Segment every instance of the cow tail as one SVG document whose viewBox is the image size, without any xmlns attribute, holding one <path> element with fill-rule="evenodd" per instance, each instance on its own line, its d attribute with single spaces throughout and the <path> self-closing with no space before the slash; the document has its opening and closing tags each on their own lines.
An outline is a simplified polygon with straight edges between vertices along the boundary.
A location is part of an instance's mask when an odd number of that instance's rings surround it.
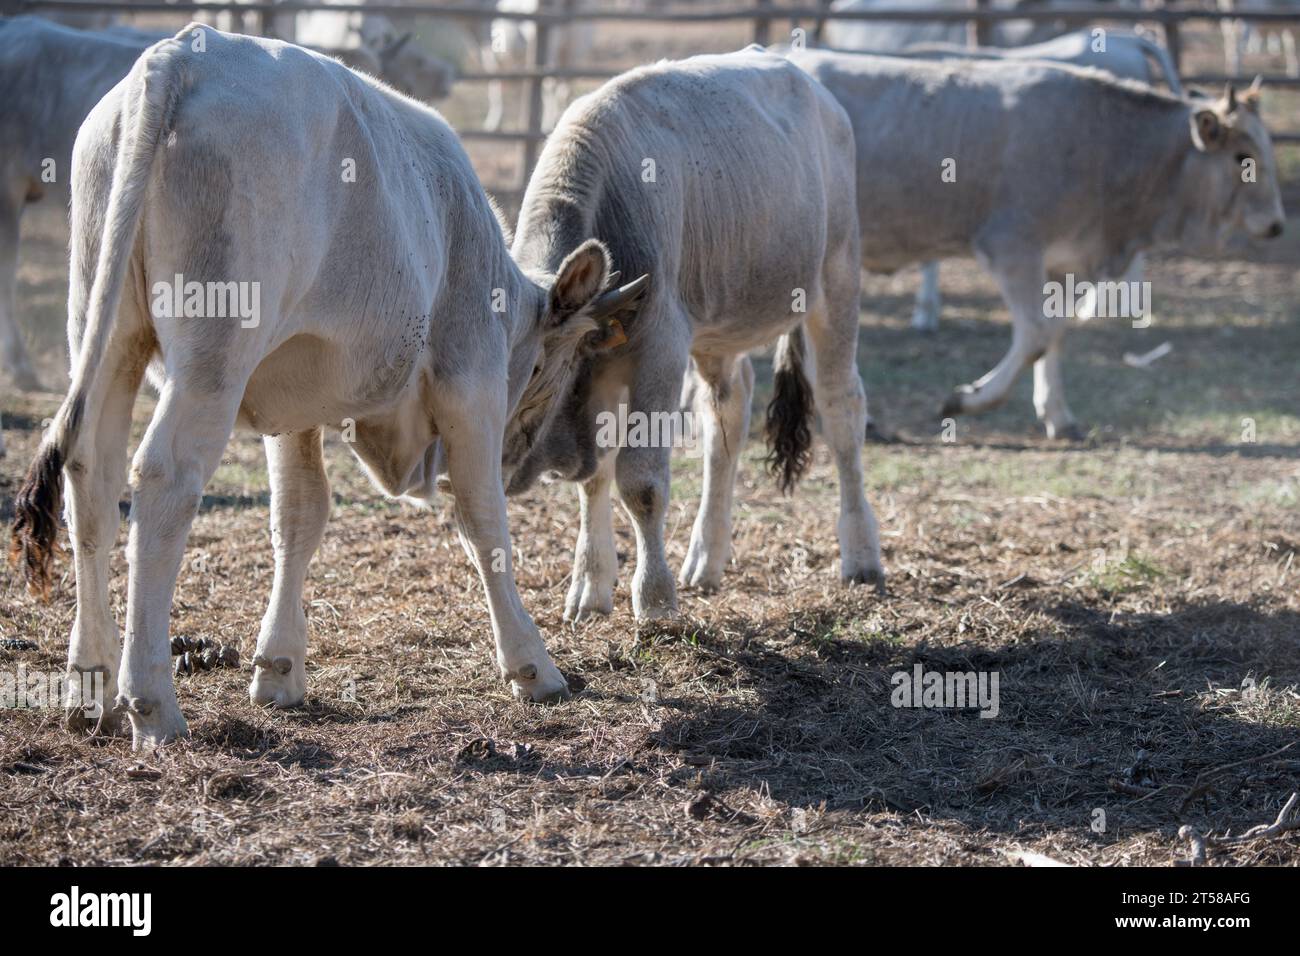
<svg viewBox="0 0 1300 956">
<path fill-rule="evenodd" d="M 766 461 L 769 471 L 776 479 L 782 491 L 788 494 L 806 470 L 811 460 L 812 431 L 811 427 L 814 404 L 812 388 L 803 370 L 804 346 L 802 329 L 797 327 L 779 339 L 775 352 L 773 396 L 767 407 L 765 430 L 769 451 Z"/>
<path fill-rule="evenodd" d="M 62 507 L 64 467 L 74 455 L 87 407 L 95 393 L 98 374 L 111 335 L 141 215 L 144 198 L 161 135 L 174 112 L 180 86 L 176 66 L 180 45 L 173 40 L 164 41 L 144 53 L 131 72 L 120 118 L 121 131 L 97 262 L 88 302 L 84 336 L 72 373 L 69 390 L 45 435 L 15 499 L 15 515 L 11 531 L 10 561 L 21 565 L 30 590 L 48 599 L 53 556 L 57 548 L 58 522 Z"/>
</svg>

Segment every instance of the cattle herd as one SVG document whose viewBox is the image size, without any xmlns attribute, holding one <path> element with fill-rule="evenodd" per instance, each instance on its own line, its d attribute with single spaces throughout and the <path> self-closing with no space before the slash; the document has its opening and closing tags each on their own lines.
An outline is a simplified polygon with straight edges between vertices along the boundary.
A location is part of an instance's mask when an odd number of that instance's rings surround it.
<svg viewBox="0 0 1300 956">
<path fill-rule="evenodd" d="M 1269 240 L 1284 229 L 1273 144 L 1260 115 L 1260 84 L 1210 97 L 1184 90 L 1163 48 L 1139 35 L 1091 29 L 1012 48 L 955 48 L 950 29 L 901 37 L 865 23 L 830 23 L 822 49 L 802 43 L 642 65 L 563 107 L 568 91 L 552 83 L 552 127 L 510 235 L 449 124 L 422 102 L 445 94 L 451 78 L 401 33 L 358 29 L 365 43 L 321 36 L 303 46 L 190 24 L 172 37 L 119 27 L 88 31 L 21 16 L 0 23 L 5 164 L 0 202 L 0 345 L 6 370 L 21 389 L 37 386 L 13 320 L 19 218 L 25 205 L 48 194 L 71 201 L 68 324 L 72 382 L 16 498 L 12 548 L 33 587 L 48 591 L 61 513 L 66 515 L 77 587 L 68 676 L 103 675 L 104 706 L 69 709 L 73 729 L 131 733 L 138 749 L 186 734 L 172 679 L 168 628 L 172 596 L 192 519 L 235 427 L 265 435 L 276 574 L 256 645 L 250 698 L 261 705 L 296 706 L 307 692 L 303 583 L 331 508 L 321 446 L 325 430 L 344 430 L 349 446 L 384 494 L 422 504 L 450 495 L 463 545 L 485 588 L 499 668 L 519 698 L 553 702 L 570 694 L 515 586 L 506 499 L 545 479 L 577 484 L 580 516 L 566 619 L 611 612 L 617 572 L 611 501 L 615 491 L 636 528 L 631 603 L 638 620 L 674 615 L 678 588 L 718 589 L 730 557 L 733 486 L 749 429 L 755 377 L 748 353 L 774 344 L 774 387 L 765 425 L 772 472 L 788 490 L 808 464 L 814 427 L 830 445 L 839 480 L 839 578 L 885 591 L 878 525 L 864 491 L 862 444 L 870 423 L 857 358 L 861 272 L 927 266 L 914 324 L 932 328 L 939 312 L 937 260 L 973 256 L 995 281 L 1011 314 L 1011 346 L 990 372 L 952 391 L 942 415 L 977 413 L 1003 403 L 1018 375 L 1032 366 L 1034 410 L 1049 438 L 1077 436 L 1061 377 L 1061 339 L 1069 316 L 1044 305 L 1053 282 L 1137 282 L 1146 249 L 1214 250 L 1235 235 Z M 704 490 L 683 566 L 674 577 L 664 551 L 672 448 L 665 442 L 610 447 L 598 437 L 607 415 L 671 415 L 686 403 L 703 424 Z M 147 378 L 160 400 L 128 470 L 131 496 L 125 641 L 109 606 L 109 575 L 134 399 Z M 504 63 L 530 38 L 521 28 L 491 50 Z M 212 290 L 249 308 L 215 316 Z M 585 34 L 574 28 L 563 55 L 582 58 Z M 501 123 L 505 100 L 497 87 L 486 125 Z M 537 6 L 502 0 L 502 11 Z"/>
</svg>

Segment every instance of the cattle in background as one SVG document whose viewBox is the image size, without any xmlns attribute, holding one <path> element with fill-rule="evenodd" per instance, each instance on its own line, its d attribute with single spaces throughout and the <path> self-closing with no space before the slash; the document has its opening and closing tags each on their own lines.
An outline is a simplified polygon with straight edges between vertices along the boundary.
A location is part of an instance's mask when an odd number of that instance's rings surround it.
<svg viewBox="0 0 1300 956">
<path fill-rule="evenodd" d="M 295 25 L 295 42 L 337 57 L 348 66 L 377 76 L 398 90 L 424 102 L 433 102 L 449 96 L 457 77 L 453 65 L 422 48 L 413 31 L 403 29 L 383 14 L 352 12 L 334 12 L 324 9 L 298 13 Z"/>
<path fill-rule="evenodd" d="M 1034 366 L 1034 406 L 1050 437 L 1076 436 L 1078 429 L 1065 400 L 1060 367 L 1061 341 L 1068 319 L 1049 306 L 1047 282 L 1114 280 L 1124 275 L 1138 253 L 1155 246 L 1214 251 L 1236 231 L 1265 239 L 1281 234 L 1284 219 L 1271 140 L 1259 116 L 1257 85 L 1239 99 L 1230 89 L 1222 100 L 1183 99 L 1096 71 L 1043 62 L 933 61 L 797 50 L 789 57 L 822 82 L 849 112 L 856 134 L 863 266 L 885 272 L 936 258 L 973 255 L 996 281 L 1012 315 L 1012 347 L 992 371 L 952 394 L 941 414 L 977 412 L 1000 404 L 1023 368 Z M 952 181 L 942 179 L 947 163 L 956 175 Z"/>
<path fill-rule="evenodd" d="M 612 448 L 606 424 L 618 420 L 655 422 L 677 410 L 688 361 L 693 360 L 705 455 L 704 493 L 679 581 L 704 590 L 718 586 L 731 551 L 730 512 L 735 473 L 748 430 L 753 381 L 745 354 L 804 325 L 806 334 L 782 339 L 776 356 L 775 397 L 767 415 L 775 472 L 788 489 L 808 462 L 813 406 L 838 467 L 840 576 L 843 582 L 884 584 L 876 519 L 864 496 L 860 445 L 866 422 L 866 399 L 856 365 L 860 271 L 854 196 L 853 134 L 843 110 L 823 88 L 782 58 L 753 47 L 743 52 L 655 64 L 630 71 L 572 103 L 549 138 L 524 194 L 513 251 L 520 264 L 545 271 L 555 267 L 591 232 L 607 243 L 620 266 L 652 275 L 653 285 L 622 347 L 590 357 L 549 435 L 535 445 L 508 489 L 515 494 L 540 477 L 580 483 L 581 523 L 565 617 L 572 620 L 611 611 L 617 566 L 611 519 L 611 481 L 636 527 L 637 555 L 630 596 L 638 619 L 672 615 L 677 609 L 675 584 L 664 553 L 664 527 L 669 494 L 671 442 L 644 439 Z"/>
<path fill-rule="evenodd" d="M 21 390 L 39 389 L 15 319 L 15 292 L 21 218 L 28 204 L 40 201 L 59 206 L 67 204 L 73 142 L 80 125 L 95 103 L 125 75 L 142 51 L 159 38 L 144 32 L 117 28 L 96 33 L 67 27 L 37 17 L 23 16 L 0 21 L 0 162 L 0 361 L 5 372 Z"/>
<path fill-rule="evenodd" d="M 530 66 L 529 54 L 536 42 L 536 26 L 533 21 L 499 17 L 491 22 L 490 33 L 480 52 L 484 71 L 494 72 L 526 69 Z M 550 30 L 547 64 L 550 69 L 565 70 L 575 68 L 588 61 L 594 41 L 594 26 L 578 12 L 570 23 Z M 542 129 L 551 129 L 571 97 L 570 83 L 563 78 L 548 77 L 543 80 L 543 106 Z M 489 108 L 484 125 L 487 130 L 499 130 L 504 117 L 504 80 L 491 80 L 488 84 Z M 497 0 L 497 11 L 518 13 L 559 12 L 561 5 L 540 0 Z M 526 110 L 526 102 L 520 106 Z"/>
<path fill-rule="evenodd" d="M 275 583 L 258 638 L 251 700 L 286 707 L 304 699 L 307 629 L 301 590 L 331 507 L 321 448 L 323 427 L 352 427 L 351 447 L 378 486 L 389 495 L 427 502 L 440 459 L 447 465 L 462 541 L 486 588 L 499 666 L 518 696 L 544 701 L 568 692 L 515 588 L 503 487 L 534 442 L 543 438 L 583 351 L 605 342 L 608 318 L 634 306 L 646 280 L 606 292 L 610 260 L 599 242 L 581 242 L 551 270 L 522 272 L 460 142 L 436 113 L 321 55 L 276 41 L 229 35 L 193 24 L 150 50 L 93 110 L 78 135 L 74 157 L 69 325 L 73 380 L 15 502 L 14 548 L 37 587 L 47 586 L 64 474 L 70 487 L 68 518 L 76 572 L 77 612 L 69 647 L 69 675 L 101 672 L 109 691 L 101 731 L 129 715 L 136 747 L 159 744 L 187 732 L 171 677 L 168 626 L 173 590 L 189 529 L 204 489 L 236 425 L 264 434 L 270 474 Z M 109 601 L 108 576 L 134 399 L 146 371 L 161 397 L 132 465 L 127 624 L 123 649 Z M 75 727 L 87 721 L 79 707 L 68 715 Z M 205 52 L 194 52 L 191 38 L 201 32 Z"/>
<path fill-rule="evenodd" d="M 823 32 L 824 45 L 831 48 L 852 51 L 874 51 L 884 53 L 898 53 L 910 46 L 923 43 L 966 44 L 970 35 L 967 22 L 922 20 L 910 21 L 871 21 L 827 20 Z M 1013 46 L 1045 40 L 1064 30 L 1062 21 L 1001 20 L 990 23 L 989 33 L 996 46 Z M 970 10 L 970 0 L 835 0 L 830 9 L 836 12 L 867 12 L 880 9 L 928 11 L 937 10 Z M 1070 6 L 1069 0 L 993 0 L 990 6 L 996 9 L 1046 10 L 1057 5 Z"/>
<path fill-rule="evenodd" d="M 906 53 L 909 57 L 932 60 L 970 58 L 978 59 L 1029 60 L 1041 59 L 1102 69 L 1116 76 L 1154 85 L 1162 80 L 1175 96 L 1182 96 L 1182 88 L 1171 58 L 1162 46 L 1140 35 L 1097 29 L 1086 29 L 1063 35 L 1040 43 L 1008 48 L 985 47 L 975 48 L 958 44 L 921 44 L 907 48 Z M 941 303 L 939 283 L 939 265 L 937 261 L 921 265 L 922 283 L 918 292 L 911 325 L 920 331 L 937 330 Z M 1141 281 L 1142 261 L 1138 256 L 1128 277 L 1134 281 Z"/>
<path fill-rule="evenodd" d="M 1233 18 L 1220 21 L 1224 46 L 1226 71 L 1231 76 L 1240 75 L 1242 52 L 1257 52 L 1267 46 L 1270 53 L 1282 55 L 1288 77 L 1300 77 L 1300 59 L 1293 29 L 1288 25 L 1269 23 L 1252 24 L 1245 20 Z M 1300 3 L 1295 0 L 1217 0 L 1218 9 L 1225 13 L 1259 11 L 1291 12 L 1300 20 Z"/>
</svg>

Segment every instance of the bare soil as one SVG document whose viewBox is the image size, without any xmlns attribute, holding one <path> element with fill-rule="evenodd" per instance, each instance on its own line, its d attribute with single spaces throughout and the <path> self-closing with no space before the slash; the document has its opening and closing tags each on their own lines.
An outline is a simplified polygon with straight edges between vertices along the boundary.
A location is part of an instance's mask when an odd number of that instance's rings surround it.
<svg viewBox="0 0 1300 956">
<path fill-rule="evenodd" d="M 561 621 L 576 522 L 573 490 L 550 486 L 510 504 L 522 597 L 578 694 L 549 709 L 515 702 L 496 674 L 482 589 L 457 543 L 448 508 L 419 512 L 381 499 L 334 438 L 328 455 L 336 509 L 304 594 L 312 630 L 307 706 L 280 713 L 247 702 L 248 662 L 272 577 L 265 466 L 258 439 L 237 434 L 196 518 L 173 609 L 172 632 L 237 645 L 244 664 L 177 679 L 192 737 L 151 756 L 132 754 L 129 740 L 88 741 L 69 736 L 54 709 L 0 713 L 0 863 L 1015 864 L 1026 850 L 1078 865 L 1167 865 L 1189 856 L 1180 826 L 1222 835 L 1272 821 L 1300 780 L 1300 395 L 1300 244 L 1294 231 L 1275 245 L 1209 260 L 1157 259 L 1150 271 L 1157 315 L 1148 330 L 1107 319 L 1071 331 L 1065 372 L 1075 410 L 1093 429 L 1082 446 L 1040 438 L 1024 383 L 1001 411 L 960 422 L 948 442 L 935 412 L 948 389 L 989 369 L 1010 340 L 1005 313 L 992 287 L 971 265 L 946 267 L 943 331 L 921 338 L 906 328 L 914 277 L 872 278 L 865 284 L 860 361 L 875 415 L 903 441 L 864 447 L 868 493 L 882 523 L 889 593 L 841 589 L 835 578 L 836 480 L 825 451 L 792 498 L 777 494 L 753 445 L 741 470 L 732 565 L 719 595 L 683 594 L 680 622 L 637 627 L 626 592 L 634 547 L 629 524 L 616 525 L 622 566 L 613 617 L 573 629 Z M 67 560 L 48 606 L 27 595 L 13 570 L 0 571 L 0 638 L 34 641 L 32 649 L 0 649 L 0 673 L 62 670 L 73 613 L 73 584 Z M 48 383 L 62 387 L 63 240 L 55 218 L 24 258 L 20 303 Z M 892 675 L 924 670 L 997 672 L 1000 713 L 892 707 Z M 8 456 L 0 461 L 0 519 L 60 395 L 2 396 Z M 1210 851 L 1210 865 L 1300 864 L 1300 830 Z M 681 563 L 700 488 L 698 461 L 676 462 L 669 560 Z M 1168 340 L 1174 351 L 1143 370 L 1122 360 Z M 120 622 L 125 608 L 125 560 L 117 554 L 112 599 Z M 153 405 L 141 397 L 136 438 Z"/>
</svg>

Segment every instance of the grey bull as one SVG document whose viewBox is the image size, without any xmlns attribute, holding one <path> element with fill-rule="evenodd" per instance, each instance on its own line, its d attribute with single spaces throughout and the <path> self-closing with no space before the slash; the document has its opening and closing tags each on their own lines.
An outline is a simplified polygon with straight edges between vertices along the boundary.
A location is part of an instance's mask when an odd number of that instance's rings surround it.
<svg viewBox="0 0 1300 956">
<path fill-rule="evenodd" d="M 15 319 L 15 291 L 21 219 L 27 205 L 41 200 L 64 207 L 68 199 L 72 149 L 78 128 L 95 103 L 125 75 L 142 51 L 159 38 L 127 31 L 86 32 L 27 15 L 0 22 L 0 214 L 0 365 L 18 387 L 27 390 L 39 388 Z"/>
<path fill-rule="evenodd" d="M 1230 89 L 1220 101 L 1180 98 L 1102 72 L 1042 62 L 955 61 L 937 62 L 805 50 L 789 56 L 826 86 L 851 115 L 857 144 L 858 200 L 864 268 L 885 272 L 943 257 L 974 256 L 996 281 L 1012 315 L 1012 346 L 993 370 L 955 391 L 943 408 L 944 415 L 982 411 L 1002 403 L 1023 368 L 1034 368 L 1034 406 L 1050 437 L 1077 434 L 1076 422 L 1066 403 L 1060 369 L 1061 343 L 1070 310 L 1056 308 L 1048 283 L 1111 281 L 1125 274 L 1138 254 L 1154 246 L 1213 253 L 1234 233 L 1269 239 L 1282 233 L 1284 219 L 1271 140 L 1258 113 L 1258 86 L 1239 97 Z"/>
<path fill-rule="evenodd" d="M 161 743 L 186 733 L 169 667 L 168 612 L 191 521 L 234 426 L 264 435 L 271 482 L 275 582 L 258 637 L 250 695 L 255 703 L 289 706 L 303 700 L 308 626 L 300 602 L 304 578 L 331 509 L 322 453 L 322 428 L 342 427 L 353 451 L 383 492 L 419 502 L 431 500 L 440 456 L 447 465 L 461 539 L 486 588 L 499 668 L 517 695 L 542 701 L 568 692 L 515 588 L 503 489 L 513 470 L 545 432 L 585 350 L 602 346 L 609 318 L 634 307 L 646 280 L 610 290 L 608 252 L 596 241 L 579 242 L 553 269 L 524 271 L 512 258 L 496 216 L 455 134 L 435 112 L 302 47 L 192 26 L 149 50 L 89 115 L 74 152 L 69 329 L 73 366 L 71 387 L 17 496 L 13 546 L 36 586 L 47 586 L 64 476 L 70 488 L 68 517 L 76 574 L 76 617 L 69 646 L 69 676 L 101 672 L 108 691 L 97 725 L 110 730 L 127 715 L 137 747 Z M 146 372 L 161 398 L 132 464 L 125 641 L 120 649 L 107 581 L 134 398 Z M 88 715 L 77 707 L 69 720 L 82 727 Z"/>
<path fill-rule="evenodd" d="M 804 324 L 810 348 L 805 356 L 801 339 L 783 339 L 778 351 L 775 396 L 768 421 L 775 470 L 788 488 L 807 461 L 813 400 L 838 469 L 840 574 L 845 583 L 883 583 L 877 522 L 864 494 L 860 442 L 866 423 L 865 394 L 856 366 L 860 272 L 854 193 L 853 135 L 844 112 L 827 91 L 781 57 L 753 48 L 741 52 L 658 64 L 630 71 L 570 105 L 549 138 L 525 193 L 513 251 L 529 268 L 550 270 L 592 233 L 607 243 L 620 266 L 652 275 L 653 285 L 622 347 L 589 357 L 554 427 L 525 460 L 508 490 L 518 493 L 538 476 L 580 483 L 581 525 L 565 615 L 569 620 L 611 611 L 617 572 L 610 498 L 613 483 L 636 528 L 637 556 L 630 597 L 638 619 L 671 615 L 677 609 L 675 584 L 664 554 L 664 527 L 669 495 L 671 440 L 613 440 L 602 424 L 618 418 L 652 420 L 676 412 L 689 360 L 701 382 L 693 411 L 701 418 L 706 462 L 703 498 L 679 581 L 703 589 L 717 587 L 730 554 L 730 511 L 735 472 L 748 430 L 753 379 L 745 354 Z"/>
<path fill-rule="evenodd" d="M 1157 43 L 1136 34 L 1093 28 L 1073 32 L 1038 43 L 1013 47 L 973 47 L 952 43 L 925 43 L 909 46 L 903 51 L 883 49 L 859 51 L 888 55 L 904 52 L 910 58 L 940 60 L 967 58 L 990 60 L 1047 60 L 1105 70 L 1115 76 L 1154 85 L 1162 79 L 1175 96 L 1182 96 L 1182 87 L 1168 52 Z M 937 328 L 941 304 L 938 261 L 922 265 L 922 283 L 917 295 L 912 321 L 913 328 L 923 331 L 932 331 Z M 1140 282 L 1142 267 L 1139 255 L 1128 278 Z"/>
</svg>

